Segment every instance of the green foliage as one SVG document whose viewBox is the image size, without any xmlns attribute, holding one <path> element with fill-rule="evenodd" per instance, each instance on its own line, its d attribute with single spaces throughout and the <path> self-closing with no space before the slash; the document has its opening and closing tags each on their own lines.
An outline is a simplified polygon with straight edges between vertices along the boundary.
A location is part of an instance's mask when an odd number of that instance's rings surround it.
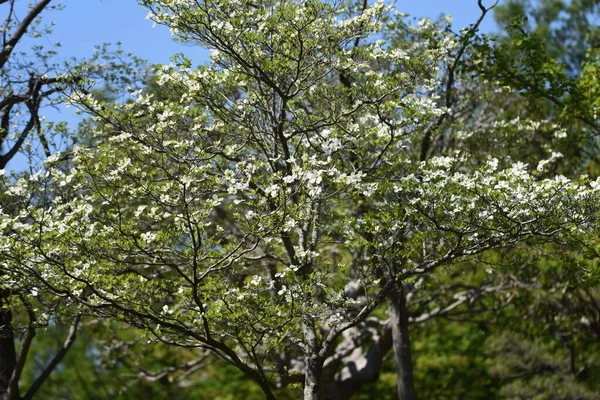
<svg viewBox="0 0 600 400">
<path fill-rule="evenodd" d="M 441 320 L 434 320 L 415 332 L 415 384 L 418 392 L 425 398 L 448 399 L 479 399 L 483 398 L 494 399 L 498 390 L 498 380 L 493 378 L 490 373 L 491 360 L 487 358 L 484 350 L 486 346 L 485 340 L 486 332 L 476 325 L 467 322 L 457 323 Z"/>
</svg>

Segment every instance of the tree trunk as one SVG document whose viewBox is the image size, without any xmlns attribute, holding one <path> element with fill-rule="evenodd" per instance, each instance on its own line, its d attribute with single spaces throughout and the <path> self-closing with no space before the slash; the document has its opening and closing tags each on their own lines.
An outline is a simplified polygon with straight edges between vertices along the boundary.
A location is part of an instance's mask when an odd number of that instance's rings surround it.
<svg viewBox="0 0 600 400">
<path fill-rule="evenodd" d="M 5 290 L 0 290 L 0 400 L 10 400 L 9 395 L 13 398 L 19 398 L 19 394 L 14 392 L 16 388 L 10 388 L 11 377 L 16 367 L 16 354 L 14 342 L 14 337 L 12 327 L 12 313 L 9 308 L 5 308 L 7 295 Z"/>
<path fill-rule="evenodd" d="M 318 359 L 320 358 L 310 355 L 306 357 L 305 381 L 303 395 L 303 400 L 321 400 L 321 382 L 322 362 Z"/>
<path fill-rule="evenodd" d="M 322 379 L 323 361 L 319 355 L 319 340 L 318 340 L 314 321 L 311 317 L 306 317 L 303 323 L 303 327 L 305 350 L 305 371 L 303 395 L 303 400 L 320 400 L 322 396 L 321 390 L 322 388 L 321 381 Z"/>
<path fill-rule="evenodd" d="M 397 377 L 397 391 L 399 400 L 416 400 L 415 396 L 412 367 L 409 331 L 409 317 L 404 290 L 401 285 L 398 289 L 393 291 L 387 295 L 388 309 L 392 332 L 393 345 L 395 357 Z"/>
</svg>

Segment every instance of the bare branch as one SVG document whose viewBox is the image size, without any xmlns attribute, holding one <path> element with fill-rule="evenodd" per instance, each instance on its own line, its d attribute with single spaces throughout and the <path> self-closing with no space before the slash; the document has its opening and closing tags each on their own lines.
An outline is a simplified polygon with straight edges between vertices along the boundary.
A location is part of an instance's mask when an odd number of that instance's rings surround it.
<svg viewBox="0 0 600 400">
<path fill-rule="evenodd" d="M 30 25 L 43 10 L 52 0 L 43 0 L 34 6 L 22 21 L 15 31 L 11 38 L 5 43 L 4 47 L 0 53 L 0 69 L 2 69 L 10 57 L 11 54 L 15 47 L 26 32 Z"/>
<path fill-rule="evenodd" d="M 76 335 L 81 316 L 79 313 L 74 318 L 69 330 L 69 332 L 65 341 L 62 346 L 44 370 L 28 390 L 22 400 L 31 400 L 39 389 L 66 354 L 76 339 Z"/>
</svg>

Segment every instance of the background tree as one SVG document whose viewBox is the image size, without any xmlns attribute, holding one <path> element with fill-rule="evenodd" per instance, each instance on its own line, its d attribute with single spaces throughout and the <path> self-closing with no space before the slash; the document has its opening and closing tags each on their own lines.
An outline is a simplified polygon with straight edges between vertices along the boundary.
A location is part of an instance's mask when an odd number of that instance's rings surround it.
<svg viewBox="0 0 600 400">
<path fill-rule="evenodd" d="M 0 6 L 6 11 L 2 24 L 2 35 L 0 42 L 0 116 L 0 169 L 4 170 L 9 162 L 21 151 L 31 149 L 34 142 L 39 143 L 46 155 L 50 156 L 53 131 L 65 129 L 62 125 L 56 126 L 42 121 L 41 109 L 55 99 L 61 83 L 65 84 L 69 78 L 55 74 L 56 69 L 51 60 L 52 50 L 48 51 L 39 46 L 34 48 L 31 53 L 24 51 L 22 42 L 29 36 L 37 37 L 50 32 L 51 28 L 42 24 L 39 18 L 43 11 L 58 8 L 49 0 L 39 1 L 26 10 L 14 0 L 5 0 L 0 2 Z M 8 286 L 3 275 L 2 286 L 0 286 L 0 396 L 7 399 L 18 398 L 18 379 L 19 371 L 13 333 L 13 314 L 9 300 L 14 289 Z M 2 209 L 12 211 L 12 205 L 4 200 Z M 29 331 L 24 338 L 25 344 L 33 335 L 33 331 Z M 26 345 L 22 356 L 27 354 Z M 35 152 L 28 152 L 31 157 Z"/>
<path fill-rule="evenodd" d="M 18 170 L 8 180 L 17 176 L 27 174 L 39 168 L 43 159 L 69 147 L 75 138 L 66 123 L 47 120 L 44 110 L 64 104 L 74 86 L 94 85 L 87 80 L 96 79 L 99 84 L 107 84 L 116 89 L 124 84 L 135 85 L 137 72 L 141 70 L 141 60 L 122 54 L 121 50 L 112 51 L 108 47 L 104 47 L 88 60 L 81 62 L 73 60 L 67 66 L 56 55 L 61 43 L 53 43 L 50 48 L 43 47 L 38 39 L 51 37 L 53 23 L 46 20 L 46 15 L 63 7 L 52 0 L 38 1 L 28 5 L 24 1 L 2 0 L 0 4 L 4 17 L 1 22 L 0 50 L 0 171 L 12 167 Z M 0 286 L 0 399 L 20 399 L 19 382 L 37 328 L 58 324 L 58 317 L 49 317 L 60 303 L 55 297 L 44 296 L 39 288 L 34 285 L 15 283 L 0 272 L 2 278 Z M 74 317 L 71 329 L 64 332 L 66 336 L 61 345 L 52 349 L 53 353 L 39 373 L 27 388 L 24 398 L 31 398 L 58 363 L 72 344 L 80 317 Z M 6 187 L 3 183 L 0 187 L 0 206 L 4 212 L 14 215 L 20 212 L 20 207 L 4 195 Z M 37 192 L 36 199 L 45 194 Z"/>
<path fill-rule="evenodd" d="M 473 136 L 464 142 L 472 148 L 508 152 L 515 158 L 523 157 L 533 164 L 556 151 L 558 158 L 546 168 L 572 177 L 583 171 L 596 177 L 597 131 L 595 127 L 593 99 L 598 81 L 589 74 L 597 69 L 597 62 L 589 55 L 594 53 L 594 33 L 598 30 L 593 16 L 597 6 L 596 2 L 539 2 L 539 9 L 524 6 L 524 2 L 508 2 L 500 6 L 499 14 L 502 21 L 511 23 L 506 36 L 502 36 L 495 50 L 494 67 L 482 63 L 482 68 L 468 68 L 471 77 L 483 76 L 483 81 L 473 81 L 476 92 L 486 87 L 486 80 L 497 81 L 508 90 L 489 92 L 483 100 L 473 102 L 476 108 L 495 107 L 497 119 L 512 121 L 522 132 L 517 137 L 506 131 L 498 137 L 477 134 L 478 130 L 459 120 L 456 130 Z M 596 253 L 591 248 L 583 259 L 576 252 L 567 257 L 548 248 L 542 253 L 533 252 L 542 262 L 532 260 L 527 254 L 504 263 L 503 269 L 494 268 L 489 271 L 496 275 L 511 275 L 519 283 L 521 295 L 513 298 L 514 304 L 481 317 L 456 315 L 446 322 L 431 322 L 435 326 L 444 325 L 443 331 L 468 329 L 472 334 L 461 337 L 475 337 L 473 342 L 481 346 L 486 337 L 495 350 L 494 357 L 473 367 L 473 373 L 485 371 L 485 377 L 477 379 L 484 388 L 491 380 L 507 385 L 501 396 L 553 396 L 593 398 L 599 390 L 596 386 L 597 351 L 594 346 L 597 309 L 597 281 L 594 277 Z M 515 350 L 515 342 L 507 339 L 513 332 L 527 332 L 527 339 L 520 335 L 519 339 L 541 341 L 547 345 L 531 345 L 528 352 L 532 365 L 525 367 L 517 361 L 522 358 Z M 477 393 L 472 382 L 456 391 L 454 396 L 447 391 L 437 392 L 429 382 L 428 369 L 419 377 L 421 390 L 434 390 L 426 397 L 439 398 L 463 398 L 462 392 Z M 454 342 L 443 342 L 451 335 L 439 335 L 436 331 L 418 339 L 428 348 L 431 342 L 439 343 L 452 354 Z M 536 16 L 536 23 L 528 27 L 521 22 L 524 14 Z M 528 126 L 525 121 L 546 118 L 550 124 Z M 427 363 L 432 354 L 425 351 L 417 361 Z M 479 98 L 462 92 L 460 98 L 467 99 Z M 445 131 L 442 137 L 454 140 L 451 132 Z M 553 366 L 547 360 L 564 360 Z M 469 111 L 466 116 L 486 115 Z M 578 55 L 578 63 L 566 61 Z M 523 319 L 532 319 L 534 324 L 524 323 Z M 434 355 L 439 353 L 440 346 L 435 346 Z M 578 40 L 561 39 L 567 35 Z M 438 139 L 439 143 L 448 143 L 447 139 Z M 525 246 L 522 251 L 531 252 L 531 248 Z M 507 10 L 521 10 L 510 15 Z M 461 282 L 472 278 L 461 276 Z M 554 8 L 557 12 L 548 12 L 548 8 Z M 555 90 L 562 85 L 563 92 Z"/>
</svg>

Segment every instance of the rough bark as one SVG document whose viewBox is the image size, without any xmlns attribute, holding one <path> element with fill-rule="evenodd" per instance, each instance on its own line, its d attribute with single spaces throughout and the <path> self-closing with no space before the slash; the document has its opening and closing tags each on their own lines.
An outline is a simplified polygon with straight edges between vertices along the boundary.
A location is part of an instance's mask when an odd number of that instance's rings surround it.
<svg viewBox="0 0 600 400">
<path fill-rule="evenodd" d="M 402 286 L 396 290 L 392 291 L 387 295 L 388 307 L 388 311 L 392 333 L 392 345 L 394 352 L 397 376 L 397 391 L 399 400 L 416 400 L 415 396 L 412 367 L 409 330 L 409 314 L 406 302 L 405 291 Z"/>
</svg>

